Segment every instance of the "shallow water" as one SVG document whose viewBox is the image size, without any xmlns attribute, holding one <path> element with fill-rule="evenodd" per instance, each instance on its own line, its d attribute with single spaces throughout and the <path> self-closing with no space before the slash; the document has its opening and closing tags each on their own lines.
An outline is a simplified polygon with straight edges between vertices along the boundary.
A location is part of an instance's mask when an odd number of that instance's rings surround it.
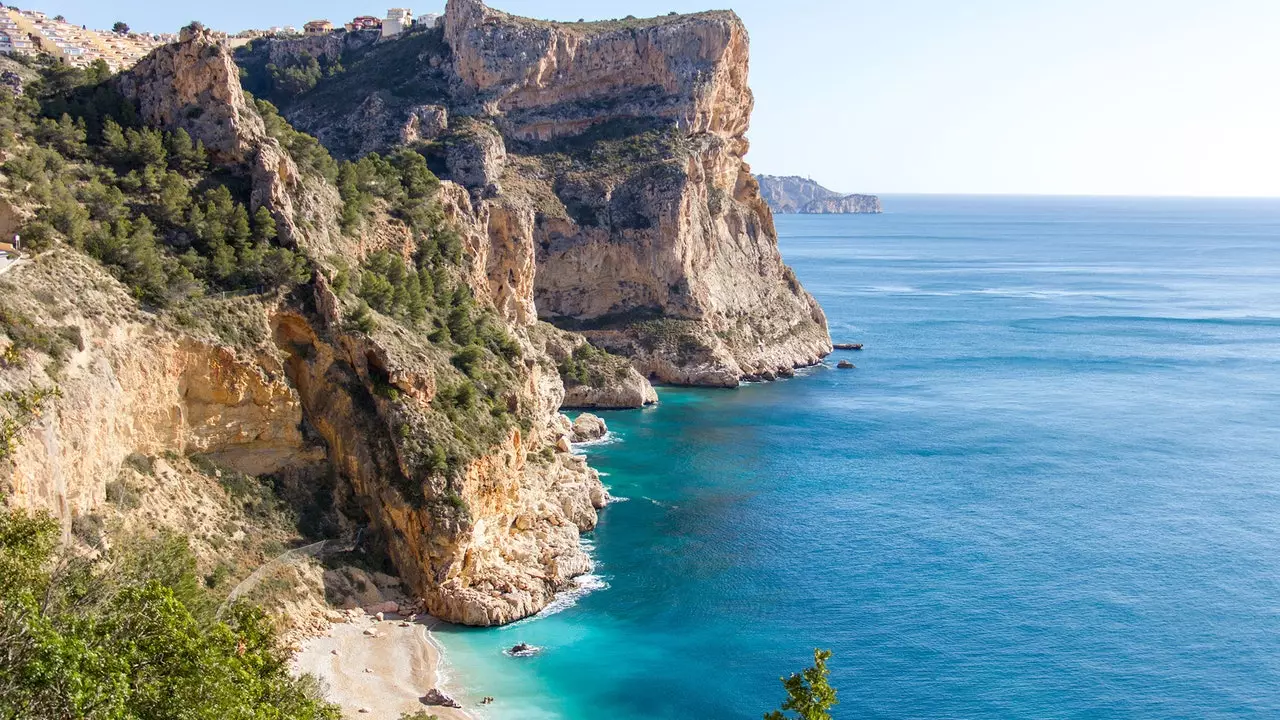
<svg viewBox="0 0 1280 720">
<path fill-rule="evenodd" d="M 562 602 L 557 613 L 502 629 L 437 631 L 466 693 L 498 697 L 485 718 L 713 719 L 756 718 L 781 700 L 778 675 L 805 666 L 815 645 L 835 650 L 831 673 L 842 697 L 835 718 L 1220 718 L 1280 716 L 1280 201 L 1226 201 L 888 197 L 884 216 L 778 217 L 783 255 L 827 310 L 835 340 L 865 342 L 862 353 L 844 353 L 859 369 L 814 368 L 794 380 L 724 391 L 663 389 L 657 409 L 604 414 L 618 440 L 586 450 L 622 502 L 607 509 L 590 541 L 599 566 L 594 591 Z M 521 640 L 546 648 L 535 658 L 509 658 L 500 652 Z"/>
</svg>

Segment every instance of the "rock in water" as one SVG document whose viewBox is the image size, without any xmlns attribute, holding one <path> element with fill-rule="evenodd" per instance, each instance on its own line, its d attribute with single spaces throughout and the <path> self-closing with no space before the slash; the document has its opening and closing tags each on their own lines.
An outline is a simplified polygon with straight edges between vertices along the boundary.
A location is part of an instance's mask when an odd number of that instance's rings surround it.
<svg viewBox="0 0 1280 720">
<path fill-rule="evenodd" d="M 573 422 L 572 430 L 574 442 L 583 442 L 600 439 L 607 433 L 607 427 L 603 419 L 591 413 L 582 413 Z"/>
<path fill-rule="evenodd" d="M 432 688 L 421 698 L 421 702 L 425 705 L 455 708 L 461 708 L 460 704 L 452 698 L 438 689 Z"/>
<path fill-rule="evenodd" d="M 855 365 L 850 362 L 846 360 L 842 360 L 836 365 L 840 369 L 854 369 Z"/>
</svg>

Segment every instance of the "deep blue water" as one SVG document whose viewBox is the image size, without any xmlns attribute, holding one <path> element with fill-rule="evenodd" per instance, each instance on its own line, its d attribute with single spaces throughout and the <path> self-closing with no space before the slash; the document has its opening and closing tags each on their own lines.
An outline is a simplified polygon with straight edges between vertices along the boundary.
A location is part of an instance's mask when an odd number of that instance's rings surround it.
<svg viewBox="0 0 1280 720">
<path fill-rule="evenodd" d="M 563 612 L 498 630 L 437 632 L 447 649 L 456 680 L 471 696 L 497 696 L 486 718 L 653 720 L 756 718 L 781 700 L 778 676 L 806 665 L 815 646 L 833 649 L 832 675 L 841 697 L 835 718 L 1280 718 L 1280 201 L 889 197 L 884 216 L 778 217 L 783 255 L 829 314 L 834 339 L 866 343 L 864 353 L 844 353 L 859 369 L 817 368 L 789 381 L 718 391 L 663 389 L 659 408 L 605 414 L 619 441 L 588 450 L 615 495 L 630 499 L 608 508 L 591 540 L 606 587 L 589 594 Z M 513 660 L 499 651 L 519 640 L 546 647 L 538 658 Z"/>
</svg>

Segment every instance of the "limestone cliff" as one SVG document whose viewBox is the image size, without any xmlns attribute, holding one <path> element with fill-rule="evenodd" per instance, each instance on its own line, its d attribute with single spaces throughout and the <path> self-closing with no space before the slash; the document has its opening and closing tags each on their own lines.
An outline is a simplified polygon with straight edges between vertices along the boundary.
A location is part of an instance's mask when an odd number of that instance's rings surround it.
<svg viewBox="0 0 1280 720">
<path fill-rule="evenodd" d="M 335 55 L 345 68 L 293 97 L 276 97 L 286 118 L 348 159 L 410 143 L 414 151 L 340 171 L 318 145 L 241 92 L 239 67 L 222 41 L 196 27 L 111 82 L 149 126 L 184 130 L 210 150 L 217 178 L 275 217 L 278 244 L 304 255 L 307 272 L 274 289 L 207 294 L 168 311 L 146 305 L 67 241 L 0 276 L 0 298 L 36 328 L 0 327 L 0 390 L 60 386 L 62 394 L 19 438 L 19 450 L 0 470 L 10 501 L 51 510 L 67 523 L 102 506 L 111 480 L 130 455 L 199 454 L 237 472 L 322 479 L 338 531 L 366 525 L 413 592 L 443 619 L 472 624 L 504 623 L 536 612 L 591 563 L 577 543 L 608 499 L 597 474 L 567 450 L 571 427 L 560 407 L 636 407 L 657 399 L 646 376 L 673 383 L 732 386 L 745 376 L 772 379 L 817 360 L 831 348 L 822 311 L 780 259 L 772 217 L 743 158 L 752 99 L 747 83 L 747 34 L 735 14 L 717 13 L 604 23 L 561 24 L 521 19 L 491 10 L 476 0 L 450 0 L 442 27 L 371 44 L 307 45 L 310 57 Z M 193 245 L 180 229 L 170 228 L 157 250 L 172 262 Z M 22 333 L 75 339 L 74 350 L 18 342 Z M 249 51 L 281 62 L 304 55 L 270 41 Z M 425 161 L 445 182 L 415 170 L 412 195 L 405 174 Z M 8 201 L 22 189 L 0 178 Z M 399 194 L 379 194 L 390 176 Z M 630 355 L 624 363 L 599 347 Z"/>
<path fill-rule="evenodd" d="M 578 544 L 579 533 L 591 529 L 608 498 L 596 472 L 566 450 L 570 423 L 559 412 L 565 394 L 555 360 L 547 354 L 533 307 L 533 248 L 512 230 L 525 220 L 501 206 L 473 205 L 464 189 L 446 182 L 423 207 L 435 226 L 414 232 L 378 205 L 367 222 L 348 232 L 338 227 L 339 194 L 323 176 L 301 167 L 239 90 L 238 72 L 225 45 L 205 32 L 190 30 L 113 82 L 149 125 L 183 128 L 210 148 L 221 172 L 248 180 L 252 199 L 281 218 L 281 239 L 309 256 L 311 280 L 273 293 L 203 297 L 171 312 L 144 307 L 103 267 L 61 244 L 0 276 L 5 325 L 0 327 L 1 391 L 57 386 L 62 391 L 35 423 L 19 432 L 16 454 L 0 463 L 0 492 L 13 504 L 51 510 L 69 530 L 74 520 L 102 510 L 109 486 L 129 457 L 194 453 L 242 473 L 333 478 L 329 512 L 345 513 L 347 530 L 366 523 L 411 589 L 443 620 L 479 625 L 509 622 L 537 611 L 591 563 Z M 464 346 L 403 319 L 379 313 L 354 322 L 361 307 L 350 290 L 336 289 L 332 281 L 376 251 L 412 257 L 455 233 L 462 239 L 459 263 L 440 255 L 429 267 L 436 290 L 487 343 Z M 21 343 L 21 333 L 74 338 L 73 346 Z"/>
<path fill-rule="evenodd" d="M 824 313 L 780 259 L 772 217 L 744 160 L 753 98 L 747 82 L 749 41 L 743 23 L 730 11 L 595 23 L 556 23 L 519 18 L 493 9 L 476 0 L 449 0 L 441 29 L 415 32 L 344 59 L 345 72 L 320 81 L 315 89 L 282 103 L 282 111 L 294 123 L 324 140 L 336 153 L 353 155 L 369 147 L 355 138 L 405 138 L 429 111 L 431 131 L 414 137 L 439 174 L 464 186 L 508 247 L 534 250 L 537 268 L 533 281 L 537 315 L 560 327 L 581 332 L 599 346 L 628 355 L 643 375 L 668 383 L 733 386 L 742 378 L 772 378 L 817 361 L 831 349 Z"/>
<path fill-rule="evenodd" d="M 883 212 L 879 198 L 873 195 L 852 194 L 844 195 L 830 190 L 809 179 L 793 176 L 786 177 L 757 175 L 763 197 L 775 213 L 828 214 L 874 214 Z"/>
</svg>

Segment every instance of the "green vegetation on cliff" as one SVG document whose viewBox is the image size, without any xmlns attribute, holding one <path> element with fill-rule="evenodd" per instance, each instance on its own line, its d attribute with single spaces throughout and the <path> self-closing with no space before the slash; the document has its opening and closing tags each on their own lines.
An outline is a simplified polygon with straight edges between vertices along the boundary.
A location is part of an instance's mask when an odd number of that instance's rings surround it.
<svg viewBox="0 0 1280 720">
<path fill-rule="evenodd" d="M 101 261 L 141 299 L 155 306 L 171 305 L 211 290 L 266 290 L 298 282 L 308 276 L 307 262 L 291 249 L 280 246 L 274 221 L 264 207 L 250 214 L 246 179 L 210 166 L 203 147 L 182 130 L 171 132 L 140 126 L 134 107 L 111 88 L 101 68 L 79 69 L 48 65 L 21 98 L 0 93 L 0 144 L 11 152 L 2 168 L 10 191 L 39 207 L 34 220 L 21 231 L 30 249 L 39 250 L 61 240 Z"/>
<path fill-rule="evenodd" d="M 238 718 L 270 720 L 338 720 L 339 710 L 321 699 L 318 685 L 311 677 L 293 678 L 288 671 L 288 653 L 280 646 L 261 611 L 234 605 L 222 621 L 214 616 L 215 602 L 196 577 L 194 561 L 184 539 L 169 537 L 136 540 L 91 558 L 57 546 L 59 526 L 47 517 L 8 509 L 0 512 L 0 717 L 51 720 L 64 718 L 97 719 Z"/>
</svg>

